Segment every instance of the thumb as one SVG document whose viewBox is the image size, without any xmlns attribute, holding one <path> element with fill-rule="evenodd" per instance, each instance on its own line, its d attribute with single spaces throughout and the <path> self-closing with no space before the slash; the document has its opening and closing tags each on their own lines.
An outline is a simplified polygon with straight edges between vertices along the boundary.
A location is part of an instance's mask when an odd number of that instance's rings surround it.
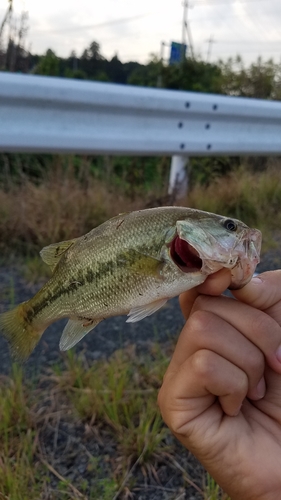
<svg viewBox="0 0 281 500">
<path fill-rule="evenodd" d="M 276 270 L 263 273 L 255 277 L 246 285 L 242 289 L 236 290 L 231 290 L 231 292 L 236 299 L 247 304 L 264 311 L 270 308 L 281 301 L 281 270 Z M 281 310 L 281 303 L 280 308 Z"/>
</svg>

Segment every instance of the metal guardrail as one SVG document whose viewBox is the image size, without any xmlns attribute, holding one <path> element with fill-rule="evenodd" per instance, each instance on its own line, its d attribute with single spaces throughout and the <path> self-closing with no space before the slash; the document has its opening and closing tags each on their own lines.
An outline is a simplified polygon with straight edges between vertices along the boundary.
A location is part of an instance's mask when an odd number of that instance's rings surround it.
<svg viewBox="0 0 281 500">
<path fill-rule="evenodd" d="M 281 154 L 281 102 L 274 102 L 252 99 L 157 89 L 57 78 L 5 73 L 0 73 L 0 151 L 11 152 L 67 152 L 100 154 L 157 155 L 175 155 L 188 156 L 232 154 L 245 155 L 264 155 Z"/>
</svg>

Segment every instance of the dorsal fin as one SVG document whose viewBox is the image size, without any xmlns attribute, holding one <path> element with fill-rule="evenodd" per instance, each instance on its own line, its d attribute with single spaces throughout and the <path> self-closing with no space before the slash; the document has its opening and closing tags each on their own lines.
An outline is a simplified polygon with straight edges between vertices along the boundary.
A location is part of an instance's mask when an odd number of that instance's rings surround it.
<svg viewBox="0 0 281 500">
<path fill-rule="evenodd" d="M 51 267 L 52 271 L 53 271 L 60 260 L 62 256 L 75 242 L 79 238 L 75 238 L 75 239 L 70 240 L 52 244 L 43 248 L 40 252 L 40 255 L 42 259 L 45 263 Z"/>
</svg>

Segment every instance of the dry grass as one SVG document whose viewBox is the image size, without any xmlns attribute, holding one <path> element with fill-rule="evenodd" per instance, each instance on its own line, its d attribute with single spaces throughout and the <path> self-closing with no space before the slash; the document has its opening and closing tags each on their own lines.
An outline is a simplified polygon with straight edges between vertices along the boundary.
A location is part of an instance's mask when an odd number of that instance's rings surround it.
<svg viewBox="0 0 281 500">
<path fill-rule="evenodd" d="M 10 183 L 9 189 L 0 188 L 0 248 L 3 254 L 14 250 L 27 255 L 33 255 L 44 246 L 57 241 L 66 240 L 84 234 L 107 219 L 119 213 L 161 203 L 161 198 L 154 201 L 150 193 L 145 191 L 131 199 L 122 187 L 115 187 L 88 174 L 79 179 L 71 165 L 66 169 L 59 165 L 51 169 L 39 183 L 31 182 L 26 178 L 16 185 Z M 263 232 L 266 240 L 270 240 L 269 234 L 272 229 L 280 228 L 281 222 L 281 169 L 275 161 L 275 165 L 260 173 L 254 173 L 245 168 L 231 173 L 227 176 L 217 178 L 207 187 L 196 185 L 189 193 L 187 198 L 181 201 L 182 205 L 193 207 L 238 218 L 250 225 L 260 228 Z"/>
<path fill-rule="evenodd" d="M 205 187 L 199 185 L 195 186 L 189 194 L 187 198 L 183 203 L 188 206 L 237 218 L 241 220 L 250 226 L 259 228 L 263 232 L 264 249 L 272 243 L 271 238 L 271 234 L 272 230 L 280 230 L 281 224 L 281 214 L 280 210 L 281 202 L 281 170 L 279 165 L 269 167 L 265 172 L 255 173 L 251 172 L 243 168 L 224 177 L 217 178 L 209 186 Z"/>
<path fill-rule="evenodd" d="M 19 250 L 26 254 L 33 252 L 52 242 L 67 240 L 85 233 L 117 213 L 137 208 L 141 205 L 140 199 L 132 202 L 125 198 L 121 191 L 116 189 L 110 190 L 102 183 L 89 175 L 86 181 L 80 182 L 71 168 L 66 171 L 58 167 L 43 180 L 39 185 L 26 180 L 19 185 L 12 186 L 8 191 L 0 188 L 0 243 L 2 250 L 6 248 Z"/>
</svg>

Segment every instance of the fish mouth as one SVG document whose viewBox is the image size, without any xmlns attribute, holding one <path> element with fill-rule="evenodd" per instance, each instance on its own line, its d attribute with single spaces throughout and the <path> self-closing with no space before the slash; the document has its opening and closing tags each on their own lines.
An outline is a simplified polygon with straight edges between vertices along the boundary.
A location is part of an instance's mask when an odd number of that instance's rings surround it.
<svg viewBox="0 0 281 500">
<path fill-rule="evenodd" d="M 201 270 L 203 263 L 197 250 L 190 244 L 185 240 L 182 239 L 178 236 L 176 236 L 171 244 L 170 250 L 170 254 L 173 261 L 183 272 L 188 273 L 197 272 Z"/>
</svg>

